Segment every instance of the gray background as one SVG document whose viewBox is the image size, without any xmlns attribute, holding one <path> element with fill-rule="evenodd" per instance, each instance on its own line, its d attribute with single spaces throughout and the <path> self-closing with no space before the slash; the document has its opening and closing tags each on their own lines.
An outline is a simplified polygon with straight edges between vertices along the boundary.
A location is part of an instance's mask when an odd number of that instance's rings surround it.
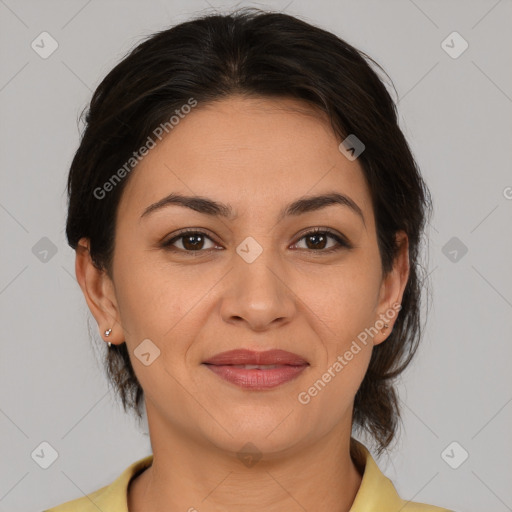
<svg viewBox="0 0 512 512">
<path fill-rule="evenodd" d="M 419 0 L 371 1 L 285 0 L 268 3 L 238 3 L 286 11 L 327 28 L 376 59 L 390 75 L 398 91 L 400 122 L 433 195 L 435 212 L 428 234 L 431 242 L 425 254 L 433 291 L 425 337 L 417 358 L 399 383 L 404 419 L 403 433 L 393 453 L 377 460 L 404 498 L 444 506 L 463 512 L 512 510 L 512 379 L 510 369 L 512 358 L 512 229 L 512 66 L 512 1 L 465 1 Z M 74 276 L 74 253 L 66 244 L 64 230 L 66 209 L 65 178 L 79 138 L 77 117 L 102 78 L 141 37 L 187 19 L 192 14 L 233 7 L 233 3 L 194 1 L 28 1 L 0 0 L 0 173 L 0 215 L 1 235 L 0 298 L 2 335 L 0 361 L 0 511 L 38 511 L 93 491 L 113 481 L 130 463 L 150 453 L 146 424 L 138 425 L 114 400 L 100 366 L 104 348 Z M 42 31 L 48 31 L 60 46 L 51 56 L 43 60 L 30 46 Z M 58 459 L 47 469 L 42 469 L 30 455 L 45 440 L 58 451 Z M 470 456 L 458 469 L 452 469 L 440 454 L 455 440 Z M 470 44 L 458 58 L 451 58 L 440 44 L 455 30 Z M 461 459 L 461 447 L 449 452 L 451 464 Z M 46 236 L 55 246 L 56 254 L 40 252 L 49 245 Z M 88 323 L 98 343 L 89 340 Z"/>
</svg>

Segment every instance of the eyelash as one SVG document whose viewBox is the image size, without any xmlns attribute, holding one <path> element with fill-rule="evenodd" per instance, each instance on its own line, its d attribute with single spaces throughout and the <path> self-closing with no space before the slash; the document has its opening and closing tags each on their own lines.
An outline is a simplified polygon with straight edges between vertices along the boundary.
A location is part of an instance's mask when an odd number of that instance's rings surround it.
<svg viewBox="0 0 512 512">
<path fill-rule="evenodd" d="M 321 249 L 317 250 L 311 249 L 300 249 L 315 253 L 329 254 L 344 249 L 351 249 L 352 245 L 342 237 L 336 234 L 328 228 L 314 228 L 301 236 L 294 245 L 295 245 L 303 239 L 309 236 L 315 235 L 320 233 L 325 234 L 336 241 L 338 245 L 335 246 L 328 249 Z M 202 253 L 208 252 L 217 249 L 201 249 L 194 251 L 176 248 L 172 244 L 178 240 L 187 236 L 188 235 L 203 235 L 214 243 L 216 243 L 206 232 L 198 229 L 188 229 L 181 231 L 171 239 L 162 243 L 161 247 L 167 250 L 189 254 L 194 256 L 198 256 Z"/>
</svg>

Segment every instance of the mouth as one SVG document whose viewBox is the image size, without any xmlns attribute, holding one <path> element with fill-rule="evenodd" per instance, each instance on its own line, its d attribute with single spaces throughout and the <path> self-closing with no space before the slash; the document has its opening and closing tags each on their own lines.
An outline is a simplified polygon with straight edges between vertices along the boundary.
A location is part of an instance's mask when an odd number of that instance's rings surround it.
<svg viewBox="0 0 512 512">
<path fill-rule="evenodd" d="M 220 353 L 204 361 L 203 364 L 239 366 L 251 365 L 262 366 L 273 365 L 284 366 L 282 365 L 299 366 L 310 364 L 306 360 L 297 354 L 282 350 L 276 349 L 258 352 L 245 349 L 236 349 L 229 351 Z"/>
<path fill-rule="evenodd" d="M 224 380 L 242 388 L 254 390 L 261 390 L 274 388 L 297 378 L 310 364 L 299 355 L 281 350 L 271 350 L 263 352 L 257 352 L 246 350 L 233 350 L 219 354 L 201 363 L 208 369 Z"/>
</svg>

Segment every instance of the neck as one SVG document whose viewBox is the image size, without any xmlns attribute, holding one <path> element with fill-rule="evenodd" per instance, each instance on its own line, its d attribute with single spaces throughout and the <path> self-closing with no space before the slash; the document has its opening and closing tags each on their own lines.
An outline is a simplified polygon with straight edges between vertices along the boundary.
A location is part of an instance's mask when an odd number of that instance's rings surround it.
<svg viewBox="0 0 512 512">
<path fill-rule="evenodd" d="M 153 450 L 153 464 L 138 476 L 133 478 L 128 491 L 129 512 L 157 511 L 246 512 L 257 510 L 268 512 L 281 512 L 285 510 L 304 510 L 349 512 L 361 483 L 361 462 L 352 460 L 350 453 L 350 430 L 346 428 L 333 430 L 313 444 L 297 445 L 283 452 L 262 453 L 259 460 L 244 459 L 236 453 L 223 451 L 214 446 L 206 446 L 201 439 L 192 439 L 189 433 L 173 431 L 171 436 L 167 428 L 166 437 L 158 435 L 165 431 L 152 422 L 153 428 L 151 437 Z"/>
</svg>

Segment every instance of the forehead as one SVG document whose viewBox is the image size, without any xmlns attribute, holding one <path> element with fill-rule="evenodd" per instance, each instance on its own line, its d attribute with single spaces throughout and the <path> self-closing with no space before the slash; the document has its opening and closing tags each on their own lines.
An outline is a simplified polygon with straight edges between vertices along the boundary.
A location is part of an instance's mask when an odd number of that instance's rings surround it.
<svg viewBox="0 0 512 512">
<path fill-rule="evenodd" d="M 235 214 L 241 214 L 251 206 L 260 213 L 294 200 L 301 196 L 336 191 L 350 196 L 360 207 L 368 221 L 373 215 L 369 193 L 359 161 L 349 161 L 338 149 L 341 140 L 335 135 L 325 115 L 314 110 L 305 103 L 291 99 L 245 98 L 236 96 L 203 105 L 198 105 L 182 118 L 161 141 L 155 138 L 155 145 L 133 170 L 123 193 L 119 210 L 123 214 L 140 216 L 147 206 L 172 192 L 209 197 L 232 206 Z"/>
</svg>

